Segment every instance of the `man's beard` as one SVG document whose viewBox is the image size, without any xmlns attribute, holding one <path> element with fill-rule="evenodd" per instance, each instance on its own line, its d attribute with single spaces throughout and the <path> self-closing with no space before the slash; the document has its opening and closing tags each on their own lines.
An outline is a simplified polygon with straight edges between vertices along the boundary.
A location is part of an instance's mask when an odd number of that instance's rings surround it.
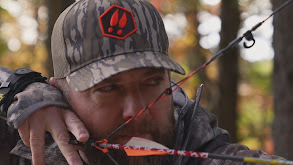
<svg viewBox="0 0 293 165">
<path fill-rule="evenodd" d="M 132 134 L 137 132 L 142 133 L 147 133 L 151 135 L 154 141 L 163 145 L 169 148 L 173 146 L 174 123 L 173 105 L 168 115 L 169 125 L 163 128 L 158 125 L 153 121 L 151 121 L 145 117 L 138 123 L 131 122 L 125 126 L 116 133 L 109 139 L 109 143 L 114 143 L 118 139 L 119 135 Z M 109 153 L 114 160 L 120 165 L 161 165 L 168 164 L 168 160 L 169 156 L 165 155 L 166 156 L 151 156 L 129 157 L 123 150 L 119 150 L 109 149 Z M 93 147 L 86 147 L 84 150 L 85 156 L 87 157 L 89 165 L 110 165 L 114 164 L 112 160 L 104 153 L 98 149 Z M 106 137 L 101 137 L 95 136 L 95 140 L 96 139 L 100 140 Z"/>
</svg>

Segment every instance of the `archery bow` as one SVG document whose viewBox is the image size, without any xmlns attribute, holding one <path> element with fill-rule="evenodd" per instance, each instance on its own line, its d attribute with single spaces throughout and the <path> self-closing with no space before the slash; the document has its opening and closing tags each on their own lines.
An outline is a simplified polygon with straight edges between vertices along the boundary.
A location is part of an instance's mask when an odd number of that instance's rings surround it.
<svg viewBox="0 0 293 165">
<path fill-rule="evenodd" d="M 246 48 L 251 48 L 255 44 L 255 40 L 252 33 L 254 31 L 270 18 L 282 9 L 291 3 L 293 0 L 288 0 L 283 4 L 272 12 L 268 17 L 254 26 L 249 30 L 245 32 L 242 36 L 237 38 L 232 41 L 224 48 L 220 50 L 214 55 L 205 63 L 192 72 L 186 77 L 163 91 L 156 99 L 140 111 L 133 117 L 122 124 L 108 135 L 107 138 L 102 140 L 93 142 L 89 142 L 91 146 L 101 150 L 108 155 L 111 160 L 116 164 L 118 164 L 111 156 L 108 151 L 108 148 L 115 149 L 120 149 L 125 150 L 128 156 L 136 156 L 159 155 L 163 155 L 167 154 L 172 155 L 185 156 L 202 158 L 225 159 L 247 162 L 252 163 L 257 163 L 277 165 L 293 165 L 293 161 L 277 160 L 272 160 L 256 158 L 225 155 L 222 155 L 204 152 L 199 152 L 169 149 L 159 144 L 157 144 L 161 147 L 144 147 L 129 145 L 129 144 L 138 139 L 131 139 L 126 145 L 116 144 L 108 144 L 108 139 L 119 130 L 129 123 L 141 114 L 150 108 L 156 103 L 162 100 L 173 93 L 183 85 L 187 80 L 207 66 L 213 61 L 221 56 L 224 52 L 230 48 L 235 46 L 241 42 L 244 38 L 248 41 L 252 41 L 251 45 L 247 45 L 245 41 L 242 45 Z M 85 143 L 78 142 L 77 140 L 70 140 L 69 143 L 81 146 L 85 145 Z M 155 142 L 150 141 L 149 144 L 154 144 Z"/>
</svg>

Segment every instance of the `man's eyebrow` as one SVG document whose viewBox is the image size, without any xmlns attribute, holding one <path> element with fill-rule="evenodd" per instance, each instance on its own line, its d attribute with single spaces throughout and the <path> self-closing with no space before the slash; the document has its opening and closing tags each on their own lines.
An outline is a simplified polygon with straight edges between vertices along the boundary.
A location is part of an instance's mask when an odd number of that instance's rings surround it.
<svg viewBox="0 0 293 165">
<path fill-rule="evenodd" d="M 160 74 L 164 74 L 165 72 L 165 70 L 163 69 L 150 69 L 142 74 L 146 75 L 144 76 L 147 76 L 159 73 Z"/>
<path fill-rule="evenodd" d="M 115 76 L 114 77 L 110 77 L 102 81 L 104 83 L 113 83 L 118 81 L 122 78 Z"/>
</svg>

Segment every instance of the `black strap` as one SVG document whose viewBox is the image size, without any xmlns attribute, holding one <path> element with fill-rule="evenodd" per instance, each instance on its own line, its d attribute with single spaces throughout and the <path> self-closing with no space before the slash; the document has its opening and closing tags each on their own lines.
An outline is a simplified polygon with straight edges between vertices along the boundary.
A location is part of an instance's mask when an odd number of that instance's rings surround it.
<svg viewBox="0 0 293 165">
<path fill-rule="evenodd" d="M 8 107 L 12 104 L 14 100 L 14 96 L 18 93 L 22 91 L 29 85 L 35 82 L 48 83 L 44 80 L 48 79 L 45 76 L 41 75 L 41 73 L 30 70 L 30 69 L 21 68 L 14 71 L 5 82 L 2 82 L 0 88 L 0 115 L 4 115 L 6 118 L 7 110 L 8 112 Z"/>
</svg>

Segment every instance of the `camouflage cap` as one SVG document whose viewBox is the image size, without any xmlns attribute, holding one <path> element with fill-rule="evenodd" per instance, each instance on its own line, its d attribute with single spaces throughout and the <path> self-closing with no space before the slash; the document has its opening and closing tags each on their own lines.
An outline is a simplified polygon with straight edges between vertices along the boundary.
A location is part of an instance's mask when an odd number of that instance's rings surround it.
<svg viewBox="0 0 293 165">
<path fill-rule="evenodd" d="M 163 22 L 157 10 L 149 2 L 142 0 L 80 0 L 67 8 L 59 17 L 54 26 L 52 37 L 52 52 L 54 68 L 54 73 L 56 78 L 66 78 L 68 83 L 77 91 L 83 91 L 92 87 L 110 76 L 133 69 L 150 67 L 155 68 L 164 68 L 181 74 L 185 74 L 183 68 L 168 56 L 168 49 L 169 45 Z"/>
</svg>

